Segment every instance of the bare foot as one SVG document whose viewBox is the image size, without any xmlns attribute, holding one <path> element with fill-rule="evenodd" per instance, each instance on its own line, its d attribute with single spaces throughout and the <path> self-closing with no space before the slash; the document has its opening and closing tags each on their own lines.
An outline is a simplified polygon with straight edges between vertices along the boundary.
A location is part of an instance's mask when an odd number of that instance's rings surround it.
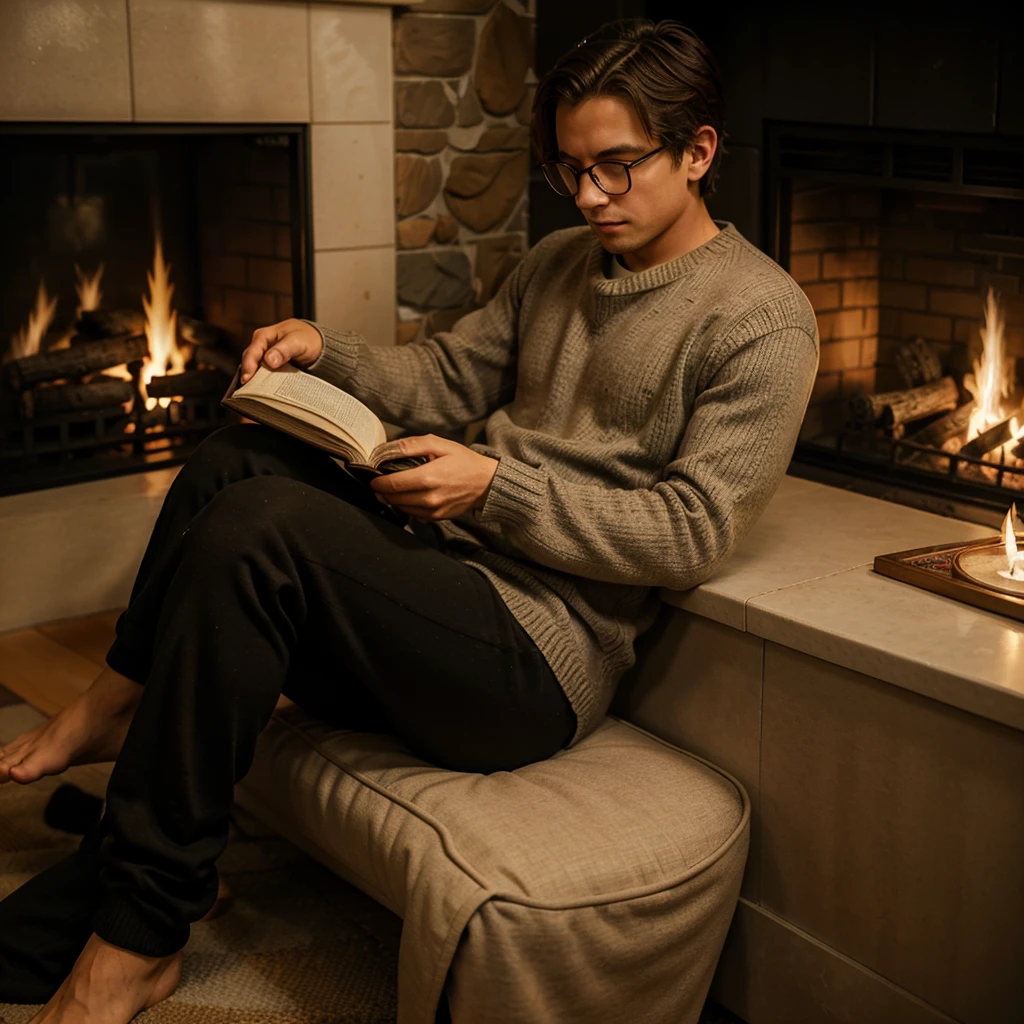
<svg viewBox="0 0 1024 1024">
<path fill-rule="evenodd" d="M 68 977 L 47 1004 L 31 1019 L 30 1024 L 127 1024 L 140 1012 L 169 997 L 177 989 L 181 973 L 181 953 L 162 958 L 149 958 L 113 946 L 92 934 Z"/>
<path fill-rule="evenodd" d="M 89 688 L 48 722 L 36 729 L 22 735 L 0 750 L 0 783 L 12 781 L 22 784 L 31 783 L 44 776 L 58 774 L 73 765 L 116 760 L 142 692 L 143 687 L 106 667 Z"/>
</svg>

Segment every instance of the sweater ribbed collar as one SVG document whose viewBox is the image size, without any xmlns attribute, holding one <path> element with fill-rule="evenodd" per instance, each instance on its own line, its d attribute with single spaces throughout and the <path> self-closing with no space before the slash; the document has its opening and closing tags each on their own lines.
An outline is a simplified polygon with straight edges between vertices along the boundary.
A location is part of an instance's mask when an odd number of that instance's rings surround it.
<svg viewBox="0 0 1024 1024">
<path fill-rule="evenodd" d="M 721 229 L 714 237 L 691 251 L 673 260 L 623 277 L 611 278 L 605 277 L 604 268 L 607 253 L 599 240 L 595 239 L 588 263 L 588 270 L 594 291 L 599 298 L 608 298 L 629 296 L 647 291 L 675 282 L 710 259 L 734 245 L 741 237 L 731 222 L 715 220 L 715 224 Z"/>
</svg>

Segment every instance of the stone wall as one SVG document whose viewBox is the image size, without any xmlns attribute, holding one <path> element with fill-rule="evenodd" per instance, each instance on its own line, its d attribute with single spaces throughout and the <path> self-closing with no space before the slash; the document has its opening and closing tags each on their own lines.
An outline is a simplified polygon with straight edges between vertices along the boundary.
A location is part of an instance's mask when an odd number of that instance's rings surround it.
<svg viewBox="0 0 1024 1024">
<path fill-rule="evenodd" d="M 450 327 L 462 314 L 487 302 L 525 251 L 527 243 L 527 181 L 530 161 L 528 127 L 533 94 L 534 0 L 428 0 L 413 8 L 397 9 L 394 22 L 397 279 L 396 342 L 406 343 L 422 331 L 428 335 Z"/>
</svg>

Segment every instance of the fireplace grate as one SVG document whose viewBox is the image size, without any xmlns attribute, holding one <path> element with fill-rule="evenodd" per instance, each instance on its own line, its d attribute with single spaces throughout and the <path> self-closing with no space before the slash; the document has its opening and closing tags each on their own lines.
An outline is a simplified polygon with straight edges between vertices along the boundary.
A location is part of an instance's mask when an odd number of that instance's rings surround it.
<svg viewBox="0 0 1024 1024">
<path fill-rule="evenodd" d="M 833 443 L 799 441 L 793 457 L 801 463 L 842 471 L 882 482 L 900 484 L 922 493 L 948 498 L 958 498 L 1003 514 L 1011 503 L 1020 501 L 1024 495 L 1024 470 L 999 465 L 976 458 L 882 435 L 867 435 L 860 431 L 846 429 L 833 434 Z M 914 465 L 907 460 L 918 454 L 947 463 L 945 470 L 940 472 Z M 975 472 L 988 474 L 992 481 L 972 479 L 966 474 L 976 467 Z"/>
<path fill-rule="evenodd" d="M 54 414 L 0 423 L 0 496 L 159 467 L 184 463 L 201 439 L 212 430 L 238 420 L 238 416 L 221 406 L 218 398 L 185 398 L 140 414 L 125 413 L 122 406 Z"/>
</svg>

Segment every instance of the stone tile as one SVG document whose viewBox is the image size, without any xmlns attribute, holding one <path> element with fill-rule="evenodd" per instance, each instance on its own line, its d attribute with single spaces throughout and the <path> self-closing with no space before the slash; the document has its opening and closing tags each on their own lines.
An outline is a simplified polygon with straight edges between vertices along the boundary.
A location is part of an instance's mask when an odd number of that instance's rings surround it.
<svg viewBox="0 0 1024 1024">
<path fill-rule="evenodd" d="M 10 120 L 97 121 L 130 121 L 132 117 L 128 51 L 127 13 L 124 0 L 4 0 L 0 5 L 0 118 Z"/>
<path fill-rule="evenodd" d="M 393 110 L 391 23 L 391 10 L 385 7 L 377 9 L 313 2 L 310 6 L 310 71 L 312 87 L 312 118 L 314 122 L 391 122 Z"/>
<path fill-rule="evenodd" d="M 752 805 L 751 842 L 742 895 L 757 902 L 760 898 L 760 855 L 759 776 L 762 661 L 764 643 L 760 639 L 696 615 L 665 609 L 653 628 L 637 642 L 637 665 L 620 681 L 612 711 L 618 715 L 707 760 L 735 776 L 748 792 Z"/>
<path fill-rule="evenodd" d="M 395 254 L 394 245 L 377 248 L 315 253 L 316 319 L 328 326 L 360 333 L 372 343 L 385 345 L 394 343 L 395 289 Z"/>
<path fill-rule="evenodd" d="M 389 125 L 314 125 L 311 130 L 312 206 L 314 247 L 319 250 L 345 247 L 387 245 L 394 242 L 394 164 L 392 150 L 392 132 Z"/>
<path fill-rule="evenodd" d="M 714 577 L 689 593 L 662 590 L 662 597 L 671 604 L 744 628 L 743 605 L 759 595 L 872 562 L 876 555 L 955 540 L 992 536 L 992 530 L 787 475 L 748 536 Z"/>
<path fill-rule="evenodd" d="M 1024 729 L 1024 624 L 874 573 L 869 566 L 862 566 L 752 599 L 747 606 L 747 630 L 765 639 L 1015 728 Z"/>
<path fill-rule="evenodd" d="M 0 563 L 3 567 L 3 584 L 0 588 L 0 632 L 126 605 L 152 526 L 177 469 L 164 469 L 0 498 Z"/>
<path fill-rule="evenodd" d="M 769 644 L 765 659 L 761 772 L 762 844 L 762 901 L 765 908 L 961 1022 L 1010 1021 L 1024 1001 L 1024 977 L 1019 970 L 1019 953 L 1024 947 L 1024 883 L 1019 856 L 1024 843 L 1021 784 L 1024 774 L 1024 734 L 953 709 L 836 666 Z M 972 645 L 935 643 L 948 650 Z"/>
<path fill-rule="evenodd" d="M 130 0 L 132 53 L 136 118 L 141 121 L 244 122 L 308 122 L 310 116 L 307 32 L 308 14 L 305 5 L 275 0 L 254 5 L 223 0 Z"/>
<path fill-rule="evenodd" d="M 950 1024 L 950 1018 L 874 973 L 772 915 L 741 898 L 709 993 L 715 1000 L 745 1020 L 765 1024 L 807 1024 L 829 1020 L 849 1024 Z"/>
</svg>

